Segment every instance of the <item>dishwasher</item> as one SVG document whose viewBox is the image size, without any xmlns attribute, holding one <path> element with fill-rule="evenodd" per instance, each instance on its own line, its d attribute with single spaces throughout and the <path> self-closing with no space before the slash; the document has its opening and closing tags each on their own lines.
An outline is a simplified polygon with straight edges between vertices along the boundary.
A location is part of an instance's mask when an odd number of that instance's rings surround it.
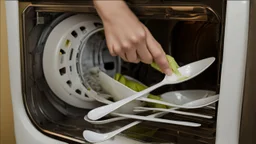
<svg viewBox="0 0 256 144">
<path fill-rule="evenodd" d="M 10 66 L 15 63 L 19 69 L 15 70 L 11 69 L 11 79 L 13 74 L 20 78 L 19 98 L 22 102 L 23 112 L 16 111 L 17 102 L 13 102 L 14 108 L 16 137 L 17 143 L 36 143 L 38 138 L 38 143 L 87 143 L 82 134 L 85 129 L 103 133 L 114 130 L 133 121 L 132 119 L 119 121 L 107 124 L 97 125 L 86 122 L 83 117 L 92 109 L 102 105 L 86 94 L 86 87 L 83 83 L 86 79 L 84 72 L 92 67 L 99 67 L 105 70 L 106 74 L 112 77 L 118 72 L 134 78 L 149 86 L 155 84 L 164 78 L 164 74 L 158 72 L 149 65 L 141 63 L 136 64 L 126 62 L 118 57 L 112 57 L 108 50 L 104 34 L 104 27 L 91 1 L 78 0 L 74 1 L 40 1 L 36 0 L 22 1 L 6 2 L 7 8 L 7 15 L 14 10 L 13 15 L 18 18 L 13 22 L 7 17 L 8 28 L 9 48 L 17 49 L 13 54 L 9 49 L 9 55 L 17 58 L 17 62 L 11 62 Z M 157 95 L 168 91 L 189 90 L 199 89 L 210 90 L 220 95 L 219 101 L 211 108 L 200 108 L 186 111 L 210 115 L 213 119 L 198 118 L 170 113 L 163 117 L 167 119 L 197 122 L 203 125 L 197 128 L 168 124 L 144 121 L 109 140 L 101 143 L 108 144 L 141 144 L 145 143 L 152 144 L 234 144 L 238 143 L 239 126 L 241 111 L 241 102 L 243 90 L 247 44 L 247 37 L 249 5 L 249 1 L 204 0 L 206 1 L 196 0 L 145 0 L 141 1 L 128 1 L 127 4 L 140 20 L 150 31 L 154 37 L 161 45 L 167 54 L 173 56 L 180 66 L 209 57 L 216 57 L 215 61 L 210 67 L 197 77 L 184 83 L 164 86 L 152 92 Z M 26 123 L 30 124 L 25 130 L 30 132 L 30 137 L 24 135 L 22 125 Z M 21 115 L 26 115 L 27 122 L 19 121 Z M 235 7 L 242 11 L 235 13 Z M 238 69 L 238 73 L 234 74 L 231 72 Z M 228 103 L 233 106 L 226 109 Z M 32 141 L 33 133 L 37 136 Z M 240 35 L 239 39 L 233 35 Z M 244 48 L 232 47 L 236 45 Z M 227 100 L 233 97 L 233 101 Z M 231 53 L 235 54 L 236 60 Z M 228 125 L 233 127 L 227 129 Z M 236 17 L 234 13 L 240 16 Z"/>
</svg>

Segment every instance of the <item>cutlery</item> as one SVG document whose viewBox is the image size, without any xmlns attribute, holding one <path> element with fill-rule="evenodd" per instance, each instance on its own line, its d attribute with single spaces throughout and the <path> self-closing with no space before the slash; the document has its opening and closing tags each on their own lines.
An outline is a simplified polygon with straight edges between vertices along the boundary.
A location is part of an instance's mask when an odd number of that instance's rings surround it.
<svg viewBox="0 0 256 144">
<path fill-rule="evenodd" d="M 183 76 L 178 76 L 174 74 L 170 75 L 172 76 L 168 76 L 166 75 L 164 79 L 160 82 L 146 89 L 128 97 L 120 100 L 111 104 L 99 107 L 92 110 L 87 114 L 88 118 L 92 120 L 97 120 L 107 115 L 113 111 L 126 104 L 149 93 L 154 90 L 164 85 L 171 84 L 177 84 L 188 80 L 193 78 L 201 73 L 209 67 L 215 60 L 215 58 L 211 57 L 212 58 L 208 58 L 191 63 L 179 68 L 178 70 L 179 70 L 182 75 Z M 185 76 L 186 78 L 184 79 L 183 77 Z"/>
<path fill-rule="evenodd" d="M 125 126 L 110 132 L 106 133 L 97 133 L 93 131 L 87 130 L 86 129 L 83 133 L 83 137 L 88 141 L 92 143 L 101 142 L 111 138 L 120 133 L 123 131 L 124 131 L 140 123 L 142 121 L 135 121 L 131 123 L 126 125 Z M 148 116 L 146 117 L 152 118 L 157 117 L 161 117 L 169 113 L 170 112 L 157 112 L 159 113 L 155 113 Z M 197 104 L 197 102 L 199 101 L 200 103 L 200 100 L 196 100 L 187 103 L 183 105 L 188 105 L 192 107 L 193 104 Z M 169 110 L 175 109 L 177 108 L 172 108 Z M 121 119 L 122 119 L 122 117 L 118 118 Z M 195 101 L 196 101 L 197 101 L 196 103 Z"/>
<path fill-rule="evenodd" d="M 88 142 L 95 143 L 101 142 L 109 139 L 122 132 L 123 131 L 128 129 L 140 123 L 142 121 L 137 121 L 133 122 L 122 127 L 113 131 L 106 133 L 98 133 L 93 131 L 87 130 L 86 129 L 83 133 L 83 136 Z M 161 112 L 153 114 L 152 114 L 146 117 L 150 118 L 159 117 L 160 117 L 168 113 L 169 112 Z M 200 125 L 199 123 L 198 125 Z"/>
<path fill-rule="evenodd" d="M 190 109 L 194 109 L 204 107 L 214 103 L 219 100 L 219 95 L 213 95 L 215 96 L 211 96 L 203 98 L 193 101 L 189 102 L 190 104 L 183 105 L 179 105 L 171 103 L 164 101 L 156 100 L 147 98 L 143 98 L 139 99 L 139 100 L 147 102 L 157 103 L 158 104 L 162 104 L 167 106 L 179 108 Z M 134 108 L 138 108 L 140 107 L 136 107 Z"/>
</svg>

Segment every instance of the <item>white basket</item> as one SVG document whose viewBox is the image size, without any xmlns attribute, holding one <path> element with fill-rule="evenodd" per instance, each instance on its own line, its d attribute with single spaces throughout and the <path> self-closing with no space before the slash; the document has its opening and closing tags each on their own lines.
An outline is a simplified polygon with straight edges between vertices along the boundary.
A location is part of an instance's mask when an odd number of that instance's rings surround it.
<svg viewBox="0 0 256 144">
<path fill-rule="evenodd" d="M 95 58 L 96 62 L 92 59 L 96 56 L 94 51 L 98 51 L 98 56 L 103 54 L 97 50 L 91 49 L 93 48 L 84 47 L 92 35 L 96 34 L 98 32 L 103 31 L 102 24 L 101 20 L 96 16 L 92 15 L 78 14 L 70 17 L 64 20 L 57 25 L 52 31 L 49 36 L 47 40 L 44 48 L 43 59 L 43 68 L 46 80 L 48 84 L 52 90 L 60 99 L 73 106 L 81 108 L 93 108 L 99 105 L 95 100 L 87 95 L 88 91 L 84 85 L 85 81 L 83 79 L 83 75 L 87 68 L 98 66 L 104 68 L 104 64 L 103 60 L 99 58 Z M 111 55 L 106 53 L 108 61 L 114 62 L 114 69 L 107 71 L 108 74 L 112 75 L 115 73 L 120 71 L 120 58 L 116 58 L 109 56 Z"/>
</svg>

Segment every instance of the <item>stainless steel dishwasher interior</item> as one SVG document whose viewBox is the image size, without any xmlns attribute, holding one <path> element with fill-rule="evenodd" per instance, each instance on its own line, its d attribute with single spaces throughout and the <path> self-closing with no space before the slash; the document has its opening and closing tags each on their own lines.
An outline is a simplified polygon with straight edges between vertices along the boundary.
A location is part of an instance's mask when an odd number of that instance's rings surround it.
<svg viewBox="0 0 256 144">
<path fill-rule="evenodd" d="M 48 86 L 43 74 L 42 65 L 42 55 L 45 41 L 51 31 L 59 22 L 68 17 L 77 13 L 88 13 L 97 15 L 95 10 L 91 4 L 87 3 L 80 5 L 75 4 L 71 5 L 42 3 L 29 5 L 22 14 L 22 34 L 23 42 L 21 58 L 22 58 L 22 78 L 24 103 L 25 103 L 27 112 L 32 122 L 40 131 L 49 136 L 71 143 L 85 143 L 82 135 L 83 129 L 89 129 L 100 132 L 106 132 L 128 123 L 133 120 L 120 121 L 113 124 L 99 125 L 93 125 L 86 122 L 82 119 L 88 111 L 71 106 L 57 98 Z M 193 89 L 204 89 L 213 90 L 219 93 L 219 75 L 221 66 L 223 27 L 222 8 L 218 8 L 219 12 L 215 12 L 211 7 L 198 4 L 184 5 L 178 4 L 176 5 L 167 3 L 162 5 L 146 4 L 131 5 L 131 8 L 148 28 L 167 53 L 174 56 L 180 66 L 190 62 L 212 56 L 216 57 L 217 61 L 207 70 L 202 74 L 194 79 L 182 84 L 167 86 L 157 89 L 152 93 L 157 94 L 172 90 Z M 194 111 L 200 113 L 206 113 L 214 116 L 214 119 L 207 119 L 197 118 L 172 114 L 166 115 L 165 118 L 169 118 L 177 120 L 187 120 L 202 123 L 202 127 L 196 128 L 148 122 L 144 122 L 122 133 L 122 135 L 148 143 L 162 143 L 171 142 L 181 144 L 188 142 L 191 144 L 213 144 L 215 140 L 216 122 L 216 110 L 210 109 L 197 109 L 189 111 Z M 123 62 L 121 72 L 135 78 L 147 85 L 151 85 L 162 79 L 163 75 L 153 69 L 149 66 L 144 64 L 131 64 Z"/>
</svg>

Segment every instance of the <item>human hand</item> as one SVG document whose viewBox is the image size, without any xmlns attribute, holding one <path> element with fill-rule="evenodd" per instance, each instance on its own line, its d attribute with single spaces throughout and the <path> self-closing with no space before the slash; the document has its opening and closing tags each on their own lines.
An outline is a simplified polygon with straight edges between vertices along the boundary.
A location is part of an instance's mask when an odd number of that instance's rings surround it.
<svg viewBox="0 0 256 144">
<path fill-rule="evenodd" d="M 151 34 L 149 30 L 144 26 L 132 12 L 129 8 L 124 1 L 101 1 L 93 0 L 98 13 L 103 21 L 104 27 L 108 48 L 112 56 L 120 56 L 124 60 L 128 62 L 136 63 L 141 62 L 148 64 L 150 64 L 154 61 L 160 68 L 162 72 L 169 75 L 171 74 L 171 70 L 169 66 L 168 62 L 166 58 L 166 55 L 161 46 L 154 38 Z"/>
</svg>

